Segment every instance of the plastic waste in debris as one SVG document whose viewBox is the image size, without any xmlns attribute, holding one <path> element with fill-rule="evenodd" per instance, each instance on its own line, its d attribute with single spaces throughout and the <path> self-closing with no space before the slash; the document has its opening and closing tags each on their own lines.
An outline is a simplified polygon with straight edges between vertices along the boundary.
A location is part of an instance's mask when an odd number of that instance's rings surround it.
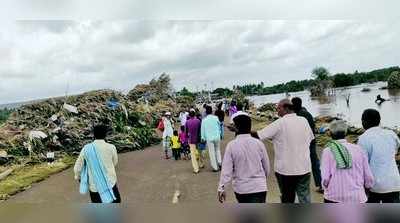
<svg viewBox="0 0 400 223">
<path fill-rule="evenodd" d="M 79 113 L 77 107 L 64 103 L 63 108 L 72 113 L 78 114 Z"/>
<path fill-rule="evenodd" d="M 53 152 L 47 152 L 46 157 L 48 163 L 50 163 L 54 162 L 55 158 L 55 153 Z"/>
<path fill-rule="evenodd" d="M 60 127 L 56 127 L 56 128 L 52 130 L 52 133 L 56 133 L 62 129 Z"/>
<path fill-rule="evenodd" d="M 326 133 L 329 129 L 329 126 L 328 125 L 324 125 L 319 128 L 319 133 L 322 134 Z"/>
<path fill-rule="evenodd" d="M 113 110 L 114 110 L 119 107 L 119 103 L 116 99 L 112 99 L 106 102 L 107 106 L 107 107 Z"/>
<path fill-rule="evenodd" d="M 29 136 L 29 137 L 31 140 L 37 138 L 42 139 L 47 138 L 47 136 L 44 132 L 40 131 L 30 131 Z"/>
<path fill-rule="evenodd" d="M 121 106 L 127 119 L 128 119 L 129 115 L 128 117 L 128 112 L 125 106 L 126 105 L 123 105 Z"/>
<path fill-rule="evenodd" d="M 7 157 L 8 156 L 7 151 L 3 150 L 0 150 L 0 157 Z"/>
<path fill-rule="evenodd" d="M 58 118 L 58 116 L 56 115 L 52 115 L 50 118 L 51 121 L 55 122 Z"/>
</svg>

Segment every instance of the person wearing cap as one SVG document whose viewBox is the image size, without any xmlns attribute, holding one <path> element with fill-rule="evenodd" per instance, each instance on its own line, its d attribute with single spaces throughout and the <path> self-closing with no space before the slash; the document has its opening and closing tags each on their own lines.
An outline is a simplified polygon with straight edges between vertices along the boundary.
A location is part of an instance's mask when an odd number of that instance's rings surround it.
<svg viewBox="0 0 400 223">
<path fill-rule="evenodd" d="M 330 123 L 330 133 L 333 140 L 329 141 L 326 148 L 323 150 L 321 158 L 321 168 L 322 184 L 324 191 L 324 199 L 325 203 L 364 203 L 368 200 L 365 191 L 373 186 L 374 182 L 371 170 L 368 163 L 368 159 L 366 153 L 357 145 L 349 143 L 345 138 L 348 127 L 345 121 L 341 120 L 336 120 Z"/>
<path fill-rule="evenodd" d="M 366 109 L 362 115 L 362 125 L 366 131 L 359 137 L 358 144 L 367 152 L 369 164 L 376 182 L 370 190 L 368 202 L 371 203 L 400 203 L 400 176 L 395 157 L 399 150 L 400 144 L 400 140 L 396 133 L 390 130 L 384 129 L 379 126 L 381 120 L 380 113 L 374 109 Z"/>
<path fill-rule="evenodd" d="M 171 147 L 171 139 L 173 135 L 173 129 L 171 117 L 171 113 L 170 112 L 166 112 L 163 118 L 164 129 L 163 134 L 163 147 L 165 155 L 165 159 L 169 159 L 169 155 L 168 154 Z"/>
<path fill-rule="evenodd" d="M 220 171 L 220 167 L 222 162 L 220 146 L 221 136 L 221 125 L 219 120 L 217 116 L 213 115 L 211 106 L 206 106 L 206 112 L 207 116 L 202 120 L 201 125 L 201 138 L 202 142 L 206 142 L 206 143 L 208 147 L 209 155 L 211 166 L 214 172 Z"/>
<path fill-rule="evenodd" d="M 226 149 L 222 165 L 222 169 L 218 189 L 218 198 L 221 203 L 225 202 L 226 198 L 226 185 L 232 181 L 233 188 L 236 197 L 239 203 L 265 203 L 267 194 L 267 180 L 270 170 L 270 164 L 265 145 L 259 140 L 251 136 L 251 119 L 247 114 L 244 113 L 234 116 L 234 122 L 238 134 L 235 139 L 229 142 Z"/>
<path fill-rule="evenodd" d="M 310 179 L 311 165 L 309 145 L 314 138 L 314 135 L 306 119 L 295 114 L 293 110 L 293 105 L 289 99 L 283 99 L 278 104 L 277 108 L 280 118 L 269 125 L 260 131 L 252 133 L 254 137 L 258 137 L 262 140 L 268 139 L 272 140 L 274 146 L 275 156 L 274 168 L 281 194 L 282 203 L 295 203 L 296 193 L 300 203 L 311 203 L 310 192 Z"/>
</svg>

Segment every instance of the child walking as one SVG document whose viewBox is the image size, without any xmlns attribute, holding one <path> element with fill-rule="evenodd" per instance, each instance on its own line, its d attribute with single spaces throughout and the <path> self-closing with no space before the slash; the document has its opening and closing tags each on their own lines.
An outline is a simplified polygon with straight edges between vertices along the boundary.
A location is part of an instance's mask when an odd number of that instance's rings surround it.
<svg viewBox="0 0 400 223">
<path fill-rule="evenodd" d="M 179 137 L 181 144 L 181 153 L 183 154 L 183 158 L 186 160 L 189 160 L 190 158 L 190 151 L 187 136 L 185 130 L 185 126 L 181 126 L 180 130 Z"/>
<path fill-rule="evenodd" d="M 181 159 L 181 143 L 178 135 L 178 131 L 174 130 L 173 135 L 171 138 L 172 148 L 173 155 L 175 160 L 177 160 Z"/>
</svg>

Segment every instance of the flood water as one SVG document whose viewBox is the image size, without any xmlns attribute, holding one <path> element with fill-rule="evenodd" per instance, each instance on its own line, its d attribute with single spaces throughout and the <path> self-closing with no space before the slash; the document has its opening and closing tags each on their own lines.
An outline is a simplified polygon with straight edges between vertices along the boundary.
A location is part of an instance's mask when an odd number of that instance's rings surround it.
<svg viewBox="0 0 400 223">
<path fill-rule="evenodd" d="M 380 87 L 386 86 L 386 83 L 380 82 L 379 83 L 359 85 L 347 88 L 336 88 L 333 96 L 311 98 L 309 91 L 290 93 L 290 97 L 300 97 L 303 101 L 303 106 L 306 107 L 313 116 L 327 115 L 340 117 L 353 125 L 361 127 L 361 116 L 363 111 L 368 108 L 373 108 L 378 110 L 381 114 L 382 119 L 381 124 L 387 127 L 396 128 L 400 128 L 400 90 L 379 90 Z M 253 96 L 249 99 L 257 106 L 267 103 L 275 103 L 286 97 L 286 94 L 274 94 L 276 95 L 257 96 Z M 375 103 L 376 96 L 380 94 L 384 98 L 389 100 L 379 105 Z M 362 92 L 362 88 L 370 88 L 370 92 Z M 349 106 L 347 106 L 346 97 L 350 94 Z"/>
</svg>

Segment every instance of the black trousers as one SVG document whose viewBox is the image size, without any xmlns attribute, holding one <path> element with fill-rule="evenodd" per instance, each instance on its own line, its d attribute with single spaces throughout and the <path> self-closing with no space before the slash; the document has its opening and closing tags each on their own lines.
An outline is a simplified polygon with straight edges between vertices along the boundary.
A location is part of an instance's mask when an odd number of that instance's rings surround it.
<svg viewBox="0 0 400 223">
<path fill-rule="evenodd" d="M 175 160 L 177 160 L 181 158 L 181 153 L 180 149 L 172 149 L 172 152 Z"/>
<path fill-rule="evenodd" d="M 102 203 L 102 201 L 99 193 L 95 192 L 91 192 L 90 190 L 90 196 L 92 203 Z M 117 186 L 116 184 L 113 188 L 113 191 L 114 195 L 116 198 L 113 203 L 121 203 L 121 197 Z"/>
<path fill-rule="evenodd" d="M 317 154 L 316 147 L 317 149 L 316 140 L 313 140 L 310 145 L 310 156 L 312 167 L 312 172 L 316 188 L 317 187 L 321 187 L 321 176 L 320 165 L 320 161 Z"/>
<path fill-rule="evenodd" d="M 368 198 L 368 203 L 400 203 L 400 192 L 384 193 L 378 193 L 370 192 Z"/>
<path fill-rule="evenodd" d="M 275 172 L 281 194 L 281 199 L 282 203 L 293 203 L 295 202 L 296 194 L 297 194 L 299 201 L 299 203 L 310 203 L 310 180 L 311 176 L 310 173 L 308 173 L 304 175 L 283 175 Z"/>
<path fill-rule="evenodd" d="M 255 193 L 247 194 L 241 194 L 235 193 L 236 199 L 237 199 L 239 203 L 266 203 L 266 199 L 267 193 L 266 191 L 264 192 Z"/>
</svg>

